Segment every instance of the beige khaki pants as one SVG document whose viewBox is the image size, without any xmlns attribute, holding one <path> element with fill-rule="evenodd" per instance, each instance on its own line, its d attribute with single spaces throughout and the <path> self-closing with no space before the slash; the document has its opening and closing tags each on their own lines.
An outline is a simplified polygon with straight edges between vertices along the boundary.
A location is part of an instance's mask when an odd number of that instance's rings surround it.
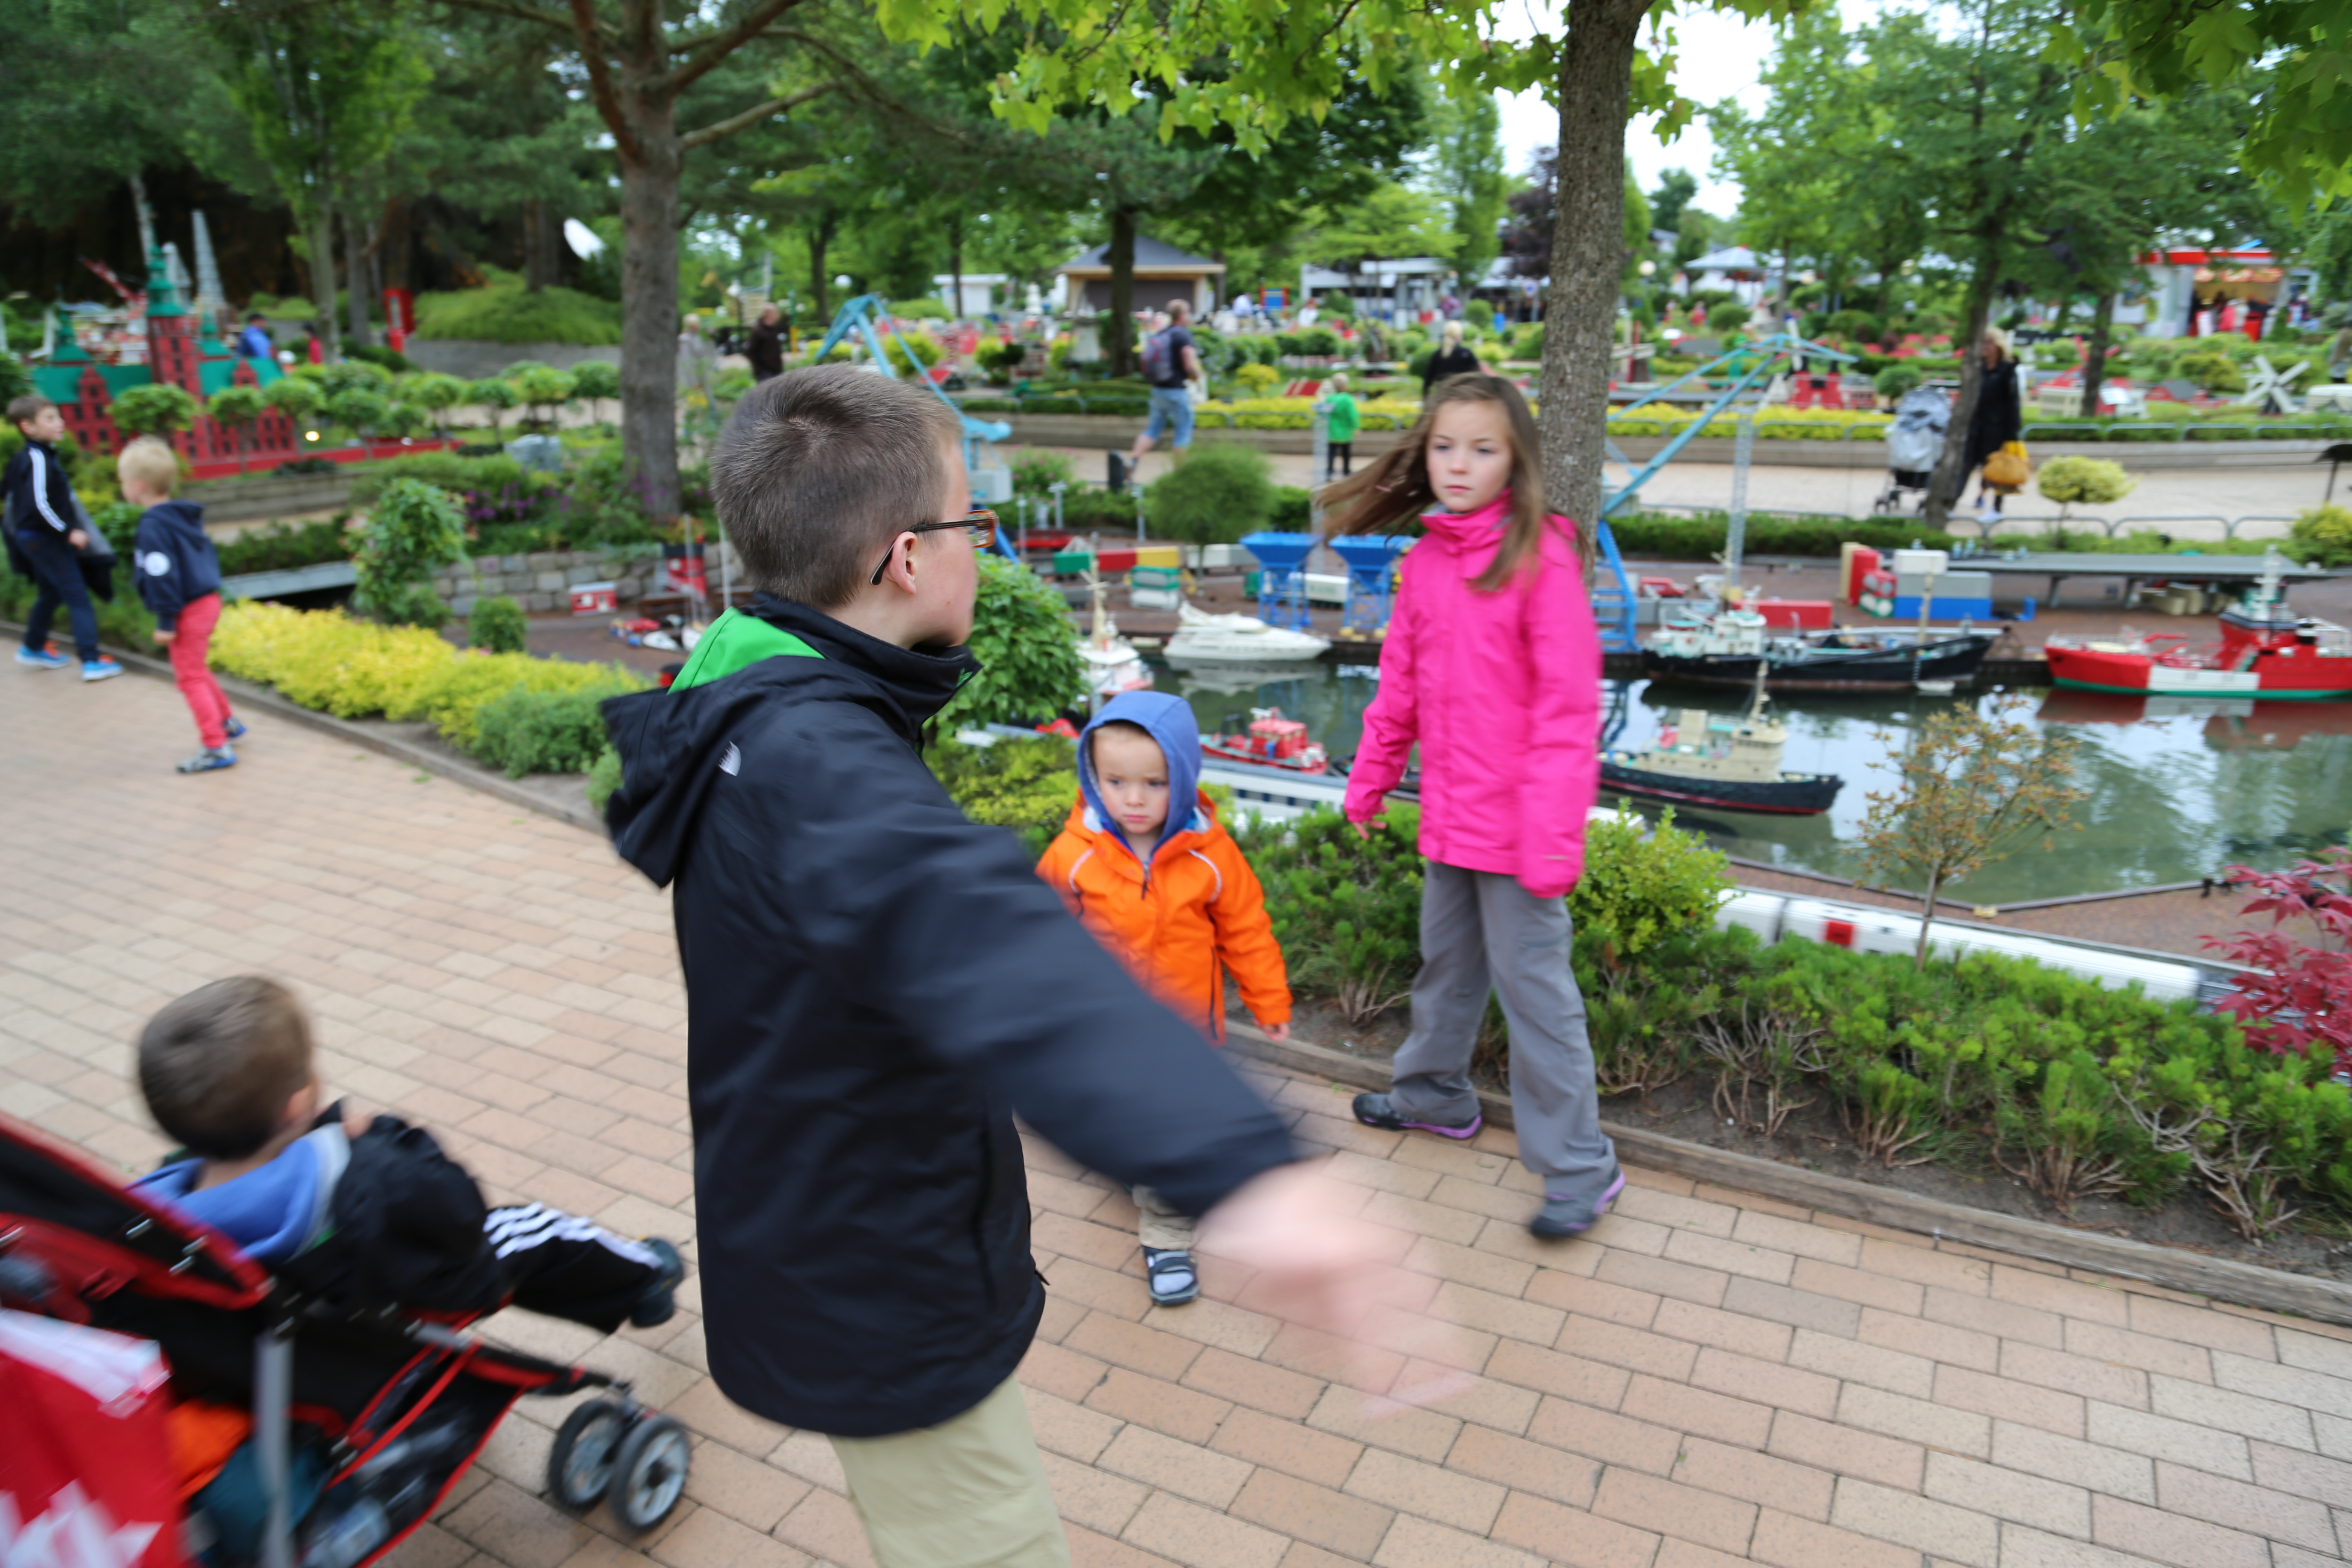
<svg viewBox="0 0 2352 1568">
<path fill-rule="evenodd" d="M 1069 1568 L 1070 1555 L 1018 1385 L 1010 1377 L 976 1406 L 937 1426 L 875 1438 L 829 1438 L 845 1469 L 849 1493 L 880 1568 Z"/>
<path fill-rule="evenodd" d="M 1168 1204 L 1166 1200 L 1147 1185 L 1138 1184 L 1131 1188 L 1131 1197 L 1139 1212 L 1139 1234 L 1141 1246 L 1153 1250 L 1190 1251 L 1194 1245 L 1196 1221 Z"/>
</svg>

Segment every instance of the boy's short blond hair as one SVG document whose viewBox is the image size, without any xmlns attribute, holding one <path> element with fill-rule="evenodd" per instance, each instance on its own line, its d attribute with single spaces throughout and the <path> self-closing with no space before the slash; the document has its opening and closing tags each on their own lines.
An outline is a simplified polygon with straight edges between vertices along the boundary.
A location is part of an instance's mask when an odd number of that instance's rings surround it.
<svg viewBox="0 0 2352 1568">
<path fill-rule="evenodd" d="M 262 1150 L 278 1132 L 289 1098 L 313 1080 L 313 1043 L 307 1017 L 287 987 L 261 976 L 241 976 L 211 983 L 168 1004 L 147 1023 L 138 1042 L 137 1070 L 141 1092 L 159 1127 L 196 1156 L 217 1161 L 243 1160 Z"/>
<path fill-rule="evenodd" d="M 148 435 L 129 442 L 117 458 L 118 477 L 127 479 L 135 479 L 159 494 L 168 497 L 175 490 L 180 476 L 179 457 L 166 442 Z"/>
<path fill-rule="evenodd" d="M 1329 379 L 1329 387 L 1336 392 L 1347 392 L 1349 385 L 1348 376 L 1343 373 L 1336 373 Z"/>
</svg>

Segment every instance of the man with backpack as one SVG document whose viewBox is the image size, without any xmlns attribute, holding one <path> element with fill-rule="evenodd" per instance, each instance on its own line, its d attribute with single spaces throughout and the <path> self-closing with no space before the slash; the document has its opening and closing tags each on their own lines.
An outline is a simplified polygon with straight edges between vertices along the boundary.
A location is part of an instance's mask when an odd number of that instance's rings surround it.
<svg viewBox="0 0 2352 1568">
<path fill-rule="evenodd" d="M 1188 328 L 1192 307 L 1181 300 L 1169 302 L 1162 321 L 1144 341 L 1141 354 L 1142 374 L 1149 386 L 1150 406 L 1146 429 L 1134 443 L 1130 455 L 1138 461 L 1154 447 L 1163 429 L 1172 426 L 1172 447 L 1180 454 L 1190 447 L 1194 424 L 1189 384 L 1203 375 L 1195 342 Z"/>
</svg>

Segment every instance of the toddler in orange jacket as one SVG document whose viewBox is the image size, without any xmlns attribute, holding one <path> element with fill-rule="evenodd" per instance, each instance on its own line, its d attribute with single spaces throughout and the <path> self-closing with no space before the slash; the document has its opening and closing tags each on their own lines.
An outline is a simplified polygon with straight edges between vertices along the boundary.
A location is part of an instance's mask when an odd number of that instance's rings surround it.
<svg viewBox="0 0 2352 1568">
<path fill-rule="evenodd" d="M 1226 973 L 1231 973 L 1253 1017 L 1276 1040 L 1288 1038 L 1291 1002 L 1283 961 L 1255 873 L 1198 786 L 1202 753 L 1196 722 L 1184 700 L 1159 692 L 1129 692 L 1115 698 L 1090 721 L 1077 743 L 1080 799 L 1036 868 L 1090 931 L 1155 995 L 1212 1041 L 1223 1039 Z M 1143 1185 L 1132 1190 L 1152 1300 L 1171 1307 L 1196 1299 L 1199 1277 L 1192 1258 L 1193 1222 Z"/>
</svg>

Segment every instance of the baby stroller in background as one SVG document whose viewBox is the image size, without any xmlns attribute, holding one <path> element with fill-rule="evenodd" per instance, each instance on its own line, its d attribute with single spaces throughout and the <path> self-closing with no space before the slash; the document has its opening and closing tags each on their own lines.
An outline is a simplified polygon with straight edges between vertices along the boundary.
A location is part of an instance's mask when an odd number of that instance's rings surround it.
<svg viewBox="0 0 2352 1568">
<path fill-rule="evenodd" d="M 1924 385 L 1906 393 L 1896 405 L 1894 420 L 1886 429 L 1890 468 L 1889 483 L 1873 503 L 1873 514 L 1888 514 L 1903 509 L 1906 492 L 1918 492 L 1915 508 L 1923 508 L 1934 468 L 1940 456 L 1951 418 L 1950 403 L 1943 393 Z"/>
<path fill-rule="evenodd" d="M 488 1345 L 431 1316 L 333 1312 L 292 1294 L 220 1235 L 137 1193 L 75 1151 L 12 1119 L 0 1115 L 0 1305 L 11 1331 L 0 1351 L 0 1386 L 13 1390 L 0 1434 L 0 1534 L 100 1530 L 123 1568 L 177 1568 L 211 1545 L 205 1521 L 165 1512 L 142 1519 L 89 1507 L 93 1497 L 160 1499 L 175 1511 L 182 1486 L 164 1433 L 167 1404 L 208 1415 L 250 1415 L 250 1438 L 231 1458 L 252 1477 L 260 1563 L 272 1568 L 365 1568 L 427 1521 L 518 1397 L 608 1388 L 614 1396 L 582 1403 L 562 1424 L 549 1458 L 548 1489 L 559 1505 L 581 1512 L 605 1500 L 624 1528 L 642 1533 L 667 1517 L 682 1494 L 691 1451 L 682 1425 L 636 1405 L 625 1382 Z M 87 1411 L 68 1409 L 92 1363 L 144 1352 L 152 1342 L 170 1371 L 170 1392 L 86 1401 Z M 100 1466 L 70 1439 L 82 1426 L 100 1434 Z M 47 1422 L 27 1393 L 46 1394 L 59 1419 Z"/>
</svg>

